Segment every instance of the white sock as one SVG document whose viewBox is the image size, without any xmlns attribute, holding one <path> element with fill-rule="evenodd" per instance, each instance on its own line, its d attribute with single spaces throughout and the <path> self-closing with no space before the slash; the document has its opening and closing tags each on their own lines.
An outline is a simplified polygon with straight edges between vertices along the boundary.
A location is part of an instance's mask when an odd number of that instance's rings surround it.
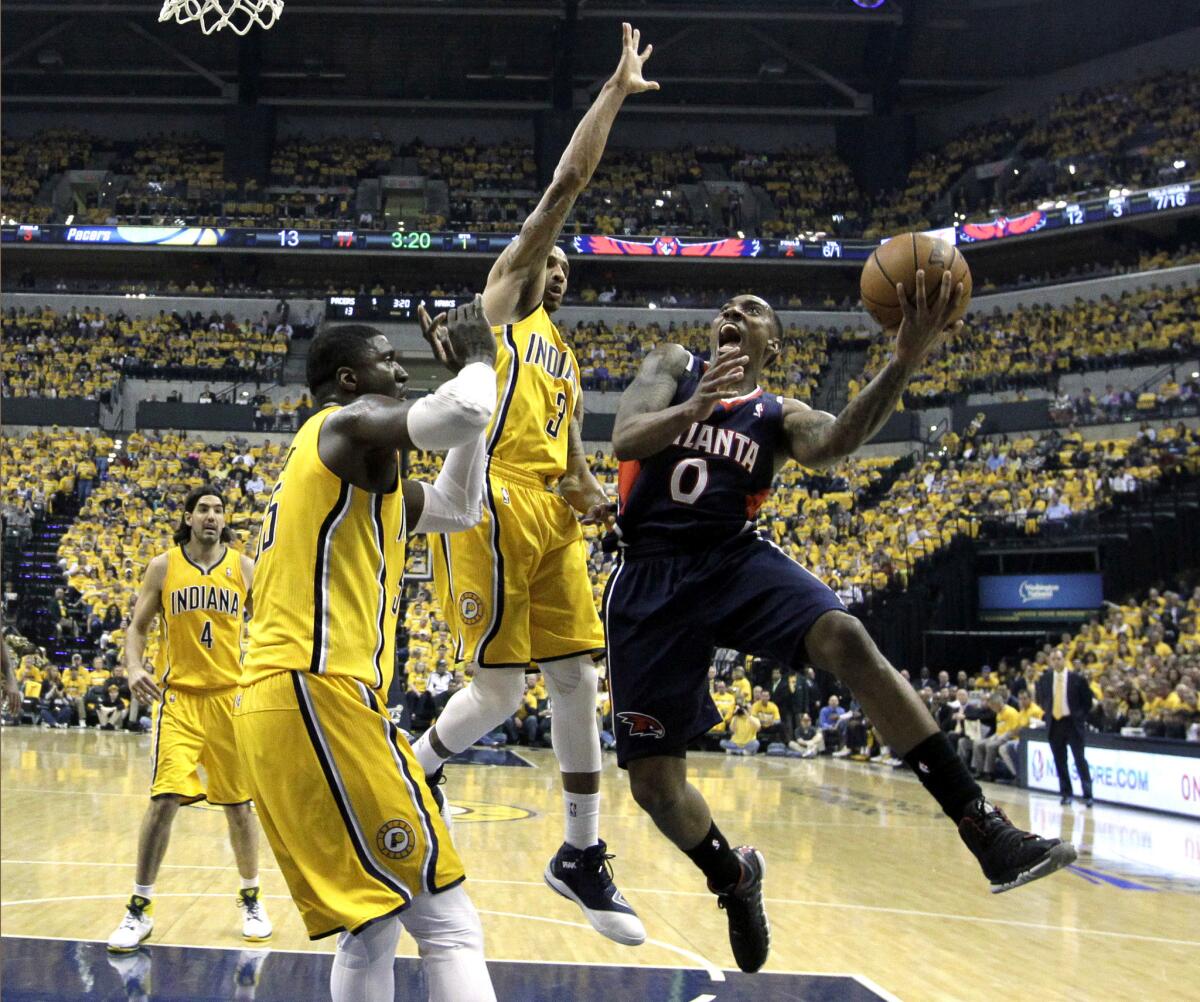
<svg viewBox="0 0 1200 1002">
<path fill-rule="evenodd" d="M 599 840 L 600 794 L 580 794 L 563 791 L 565 827 L 565 842 L 578 849 L 585 849 L 596 844 Z"/>
<path fill-rule="evenodd" d="M 253 877 L 248 878 L 244 877 L 240 878 L 241 882 L 241 889 L 245 890 L 248 889 L 259 887 L 259 877 L 256 873 Z"/>
<path fill-rule="evenodd" d="M 152 899 L 154 894 L 155 884 L 145 885 L 134 884 L 133 894 L 148 899 Z"/>
</svg>

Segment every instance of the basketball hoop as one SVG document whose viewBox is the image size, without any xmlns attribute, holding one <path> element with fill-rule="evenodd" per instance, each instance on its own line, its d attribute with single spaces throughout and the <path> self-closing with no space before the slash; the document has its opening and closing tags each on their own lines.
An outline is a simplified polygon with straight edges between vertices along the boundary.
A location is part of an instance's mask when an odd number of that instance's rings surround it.
<svg viewBox="0 0 1200 1002">
<path fill-rule="evenodd" d="M 245 35 L 255 26 L 269 30 L 279 17 L 284 6 L 284 0 L 164 0 L 159 17 L 160 22 L 174 19 L 179 25 L 199 20 L 202 31 L 207 35 L 227 27 L 239 35 Z"/>
</svg>

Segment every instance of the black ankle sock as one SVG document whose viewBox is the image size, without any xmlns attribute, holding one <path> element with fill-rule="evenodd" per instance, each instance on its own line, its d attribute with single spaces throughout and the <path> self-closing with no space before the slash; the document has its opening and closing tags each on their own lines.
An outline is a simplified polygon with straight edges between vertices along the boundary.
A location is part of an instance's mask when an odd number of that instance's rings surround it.
<svg viewBox="0 0 1200 1002">
<path fill-rule="evenodd" d="M 904 756 L 904 760 L 916 773 L 923 786 L 937 801 L 945 813 L 957 824 L 962 818 L 968 805 L 983 795 L 979 786 L 970 775 L 962 761 L 951 746 L 945 734 L 940 732 L 929 736 Z"/>
<path fill-rule="evenodd" d="M 711 886 L 717 888 L 725 888 L 735 883 L 741 877 L 741 863 L 725 838 L 713 822 L 706 836 L 692 849 L 683 851 L 689 858 L 707 877 Z"/>
</svg>

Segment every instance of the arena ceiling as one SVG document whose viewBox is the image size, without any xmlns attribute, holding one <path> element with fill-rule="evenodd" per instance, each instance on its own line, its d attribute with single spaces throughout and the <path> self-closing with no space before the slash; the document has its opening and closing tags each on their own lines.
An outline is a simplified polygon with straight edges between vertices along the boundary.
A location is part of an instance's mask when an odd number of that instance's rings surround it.
<svg viewBox="0 0 1200 1002">
<path fill-rule="evenodd" d="M 159 24 L 159 0 L 7 0 L 1 9 L 3 106 L 7 109 L 62 106 L 203 108 L 254 99 L 289 110 L 445 109 L 447 113 L 528 111 L 584 105 L 611 69 L 617 53 L 619 21 L 631 20 L 656 47 L 651 74 L 663 84 L 663 92 L 637 104 L 638 114 L 755 115 L 820 119 L 917 110 L 978 95 L 1021 78 L 1045 73 L 1200 24 L 1200 5 L 1193 0 L 889 0 L 869 10 L 870 0 L 432 0 L 402 3 L 379 0 L 289 0 L 276 27 L 240 39 L 228 31 L 205 37 L 195 25 Z"/>
</svg>

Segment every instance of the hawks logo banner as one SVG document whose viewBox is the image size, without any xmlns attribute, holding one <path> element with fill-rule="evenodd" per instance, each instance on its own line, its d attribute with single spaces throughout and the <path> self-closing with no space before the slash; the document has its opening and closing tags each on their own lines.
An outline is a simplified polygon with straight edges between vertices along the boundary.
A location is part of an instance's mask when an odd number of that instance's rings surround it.
<svg viewBox="0 0 1200 1002">
<path fill-rule="evenodd" d="M 674 236 L 662 236 L 649 240 L 635 240 L 599 235 L 578 235 L 573 238 L 572 245 L 575 253 L 595 255 L 655 256 L 712 257 L 758 257 L 762 250 L 761 240 L 753 239 L 731 238 L 709 241 L 685 243 Z"/>
<path fill-rule="evenodd" d="M 619 712 L 616 717 L 630 728 L 630 737 L 652 737 L 661 740 L 665 735 L 665 726 L 657 719 L 641 712 Z"/>
</svg>

